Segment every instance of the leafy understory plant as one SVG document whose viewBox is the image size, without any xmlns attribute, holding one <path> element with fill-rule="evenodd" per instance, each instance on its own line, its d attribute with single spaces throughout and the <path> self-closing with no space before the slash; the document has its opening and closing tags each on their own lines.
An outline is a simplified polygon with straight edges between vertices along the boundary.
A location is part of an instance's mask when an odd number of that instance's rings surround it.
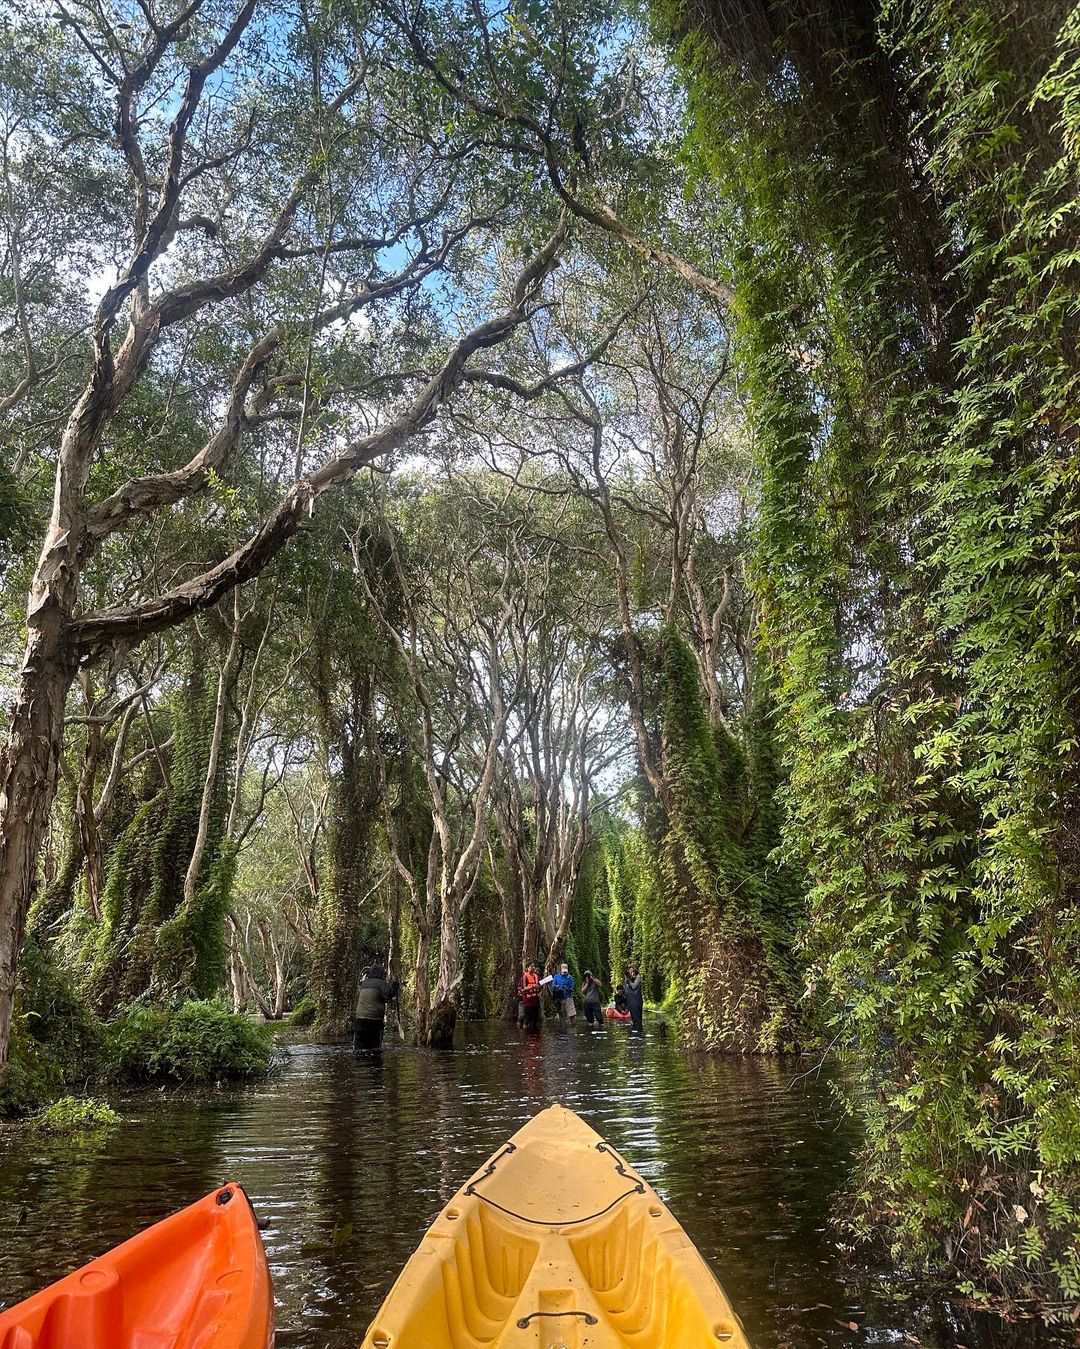
<svg viewBox="0 0 1080 1349">
<path fill-rule="evenodd" d="M 93 1098 L 81 1098 L 73 1096 L 64 1096 L 44 1108 L 31 1118 L 30 1126 L 38 1131 L 51 1134 L 76 1134 L 104 1131 L 122 1123 L 121 1116 L 106 1102 Z"/>
</svg>

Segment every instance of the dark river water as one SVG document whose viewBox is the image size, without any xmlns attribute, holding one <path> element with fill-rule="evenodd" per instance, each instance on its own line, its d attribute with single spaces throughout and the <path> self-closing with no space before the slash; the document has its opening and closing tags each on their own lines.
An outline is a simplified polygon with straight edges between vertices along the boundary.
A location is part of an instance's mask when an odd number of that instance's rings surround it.
<svg viewBox="0 0 1080 1349">
<path fill-rule="evenodd" d="M 394 1278 L 436 1212 L 478 1165 L 532 1114 L 555 1101 L 571 1106 L 614 1143 L 659 1190 L 724 1283 L 757 1349 L 864 1344 L 924 1345 L 931 1349 L 1010 1349 L 1044 1342 L 1036 1325 L 1008 1328 L 989 1318 L 966 1322 L 949 1306 L 900 1289 L 844 1256 L 828 1226 L 829 1195 L 842 1181 L 851 1137 L 834 1104 L 826 1077 L 797 1062 L 748 1062 L 688 1056 L 655 1034 L 635 1040 L 622 1027 L 523 1038 L 512 1026 L 473 1023 L 459 1030 L 459 1049 L 440 1054 L 389 1043 L 379 1061 L 357 1061 L 343 1048 L 295 1043 L 282 1072 L 261 1086 L 196 1093 L 156 1092 L 125 1095 L 114 1102 L 126 1121 L 89 1146 L 17 1131 L 0 1136 L 0 1306 L 9 1305 L 228 1179 L 241 1181 L 270 1225 L 264 1236 L 275 1284 L 279 1349 L 354 1349 Z"/>
</svg>

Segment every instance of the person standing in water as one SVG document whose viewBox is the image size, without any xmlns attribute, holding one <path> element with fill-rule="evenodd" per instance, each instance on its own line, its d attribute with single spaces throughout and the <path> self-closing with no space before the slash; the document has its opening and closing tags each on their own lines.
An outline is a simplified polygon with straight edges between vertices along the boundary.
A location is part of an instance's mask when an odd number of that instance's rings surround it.
<svg viewBox="0 0 1080 1349">
<path fill-rule="evenodd" d="M 533 962 L 524 971 L 519 987 L 520 999 L 524 1007 L 524 1029 L 533 1032 L 540 1032 L 541 991 L 538 966 Z"/>
<path fill-rule="evenodd" d="M 586 970 L 583 976 L 583 1001 L 586 1023 L 591 1027 L 595 1025 L 601 1028 L 605 1027 L 605 1017 L 602 1004 L 602 987 L 599 980 L 594 977 L 590 971 Z"/>
<path fill-rule="evenodd" d="M 562 963 L 553 978 L 551 986 L 552 996 L 556 1004 L 561 1028 L 566 1029 L 568 1025 L 573 1025 L 576 1019 L 576 1005 L 574 1001 L 574 981 L 567 964 Z"/>
<path fill-rule="evenodd" d="M 398 993 L 398 985 L 386 979 L 385 969 L 380 965 L 375 965 L 364 971 L 358 991 L 353 1026 L 353 1043 L 355 1052 L 378 1049 L 382 1045 L 386 1007 Z"/>
<path fill-rule="evenodd" d="M 632 1029 L 639 1032 L 643 1032 L 643 983 L 639 968 L 636 962 L 632 962 L 629 967 L 629 973 L 624 985 L 627 1007 L 630 1013 L 632 1022 Z"/>
</svg>

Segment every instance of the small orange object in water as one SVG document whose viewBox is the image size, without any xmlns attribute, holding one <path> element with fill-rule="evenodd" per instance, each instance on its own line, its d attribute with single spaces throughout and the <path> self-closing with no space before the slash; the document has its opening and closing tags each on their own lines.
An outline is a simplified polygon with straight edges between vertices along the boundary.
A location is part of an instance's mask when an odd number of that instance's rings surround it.
<svg viewBox="0 0 1080 1349">
<path fill-rule="evenodd" d="M 152 1226 L 7 1311 L 0 1312 L 0 1349 L 182 1349 L 272 1349 L 274 1342 L 273 1300 L 269 1270 L 255 1215 L 242 1188 L 232 1182 L 176 1214 Z"/>
</svg>

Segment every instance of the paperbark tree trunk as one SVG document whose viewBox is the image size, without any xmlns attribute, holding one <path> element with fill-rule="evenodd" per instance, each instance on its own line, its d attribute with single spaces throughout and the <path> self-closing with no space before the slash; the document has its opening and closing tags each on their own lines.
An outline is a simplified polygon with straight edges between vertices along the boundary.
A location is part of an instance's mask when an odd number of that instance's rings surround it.
<svg viewBox="0 0 1080 1349">
<path fill-rule="evenodd" d="M 63 741 L 65 701 L 75 675 L 75 664 L 61 639 L 61 615 L 50 612 L 45 623 L 31 629 L 17 698 L 0 758 L 0 1073 L 6 1063 L 14 1006 L 18 963 L 26 918 L 38 881 L 38 860 L 57 787 Z"/>
<path fill-rule="evenodd" d="M 246 985 L 242 969 L 235 946 L 235 937 L 234 942 L 230 944 L 229 959 L 229 970 L 233 1012 L 237 1014 L 242 1013 L 246 999 Z"/>
<path fill-rule="evenodd" d="M 430 1029 L 431 1003 L 429 976 L 429 966 L 431 950 L 431 932 L 422 929 L 418 932 L 417 949 L 414 968 L 414 1011 L 416 1027 L 416 1042 L 421 1045 L 427 1044 Z"/>
<path fill-rule="evenodd" d="M 463 977 L 459 926 L 458 922 L 460 902 L 453 890 L 443 894 L 441 903 L 439 961 L 432 1020 L 429 1031 L 429 1041 L 433 1047 L 451 1047 L 456 1023 L 456 1008 L 455 995 Z"/>
<path fill-rule="evenodd" d="M 81 771 L 76 793 L 75 814 L 80 850 L 82 854 L 87 899 L 94 919 L 101 922 L 101 897 L 104 884 L 103 866 L 97 825 L 98 821 L 95 806 L 96 781 L 101 749 L 102 732 L 100 724 L 93 719 L 95 704 L 91 688 L 86 684 L 86 703 L 89 720 L 86 729 L 86 740 Z"/>
<path fill-rule="evenodd" d="M 387 969 L 388 977 L 400 990 L 401 982 L 401 946 L 400 931 L 401 909 L 400 876 L 395 876 L 393 885 L 390 889 L 387 911 L 388 939 Z M 397 1032 L 401 1040 L 406 1039 L 402 1024 L 400 994 L 394 998 L 394 1013 Z"/>
<path fill-rule="evenodd" d="M 534 888 L 526 879 L 523 889 L 524 905 L 522 947 L 522 967 L 525 968 L 536 959 L 540 944 L 539 900 Z"/>
<path fill-rule="evenodd" d="M 213 802 L 224 735 L 229 691 L 236 672 L 239 652 L 239 615 L 236 611 L 229 647 L 219 675 L 209 757 L 201 801 L 196 837 L 184 882 L 183 902 L 189 908 L 194 904 L 199 874 L 209 835 Z"/>
</svg>

